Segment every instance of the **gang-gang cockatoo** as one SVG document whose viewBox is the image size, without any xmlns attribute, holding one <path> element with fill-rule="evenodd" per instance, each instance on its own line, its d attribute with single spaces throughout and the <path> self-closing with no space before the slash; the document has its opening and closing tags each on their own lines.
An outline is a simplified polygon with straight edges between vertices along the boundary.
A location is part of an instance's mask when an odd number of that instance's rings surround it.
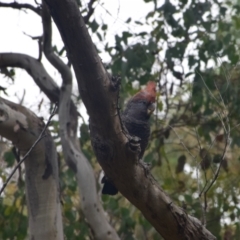
<svg viewBox="0 0 240 240">
<path fill-rule="evenodd" d="M 155 109 L 156 93 L 156 83 L 152 81 L 149 81 L 144 89 L 135 94 L 132 98 L 128 101 L 125 109 L 121 115 L 122 122 L 130 135 L 138 137 L 140 140 L 140 146 L 141 150 L 139 155 L 139 159 L 142 159 L 145 149 L 148 144 L 150 133 L 150 127 L 149 120 L 151 115 Z M 113 182 L 104 175 L 102 182 L 104 185 L 102 190 L 102 194 L 114 195 L 118 193 L 118 191 Z"/>
</svg>

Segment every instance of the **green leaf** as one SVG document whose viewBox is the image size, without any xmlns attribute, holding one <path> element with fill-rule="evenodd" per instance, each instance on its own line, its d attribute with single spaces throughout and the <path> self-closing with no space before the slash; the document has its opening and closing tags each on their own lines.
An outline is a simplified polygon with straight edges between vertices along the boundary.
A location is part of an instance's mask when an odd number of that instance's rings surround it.
<svg viewBox="0 0 240 240">
<path fill-rule="evenodd" d="M 92 30 L 93 33 L 96 32 L 99 26 L 100 25 L 96 22 L 95 18 L 92 22 L 91 21 L 89 25 Z"/>
<path fill-rule="evenodd" d="M 122 38 L 124 43 L 127 45 L 128 43 L 128 38 L 132 36 L 133 35 L 128 32 L 124 31 L 122 34 Z"/>
<path fill-rule="evenodd" d="M 7 167 L 12 167 L 13 166 L 15 161 L 15 157 L 12 151 L 9 151 L 4 153 L 4 158 L 7 163 Z"/>
<path fill-rule="evenodd" d="M 107 30 L 108 29 L 108 25 L 107 24 L 103 24 L 101 28 L 103 31 Z"/>
<path fill-rule="evenodd" d="M 130 23 L 132 19 L 130 16 L 126 21 L 126 23 Z"/>
<path fill-rule="evenodd" d="M 89 127 L 87 124 L 83 123 L 80 127 L 80 134 L 81 146 L 83 146 L 86 142 L 90 140 Z"/>
</svg>

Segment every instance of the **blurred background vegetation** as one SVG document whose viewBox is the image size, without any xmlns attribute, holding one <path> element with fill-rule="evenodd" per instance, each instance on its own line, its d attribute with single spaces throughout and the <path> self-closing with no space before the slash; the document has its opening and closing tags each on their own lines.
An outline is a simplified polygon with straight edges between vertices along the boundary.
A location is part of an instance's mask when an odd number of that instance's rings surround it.
<svg viewBox="0 0 240 240">
<path fill-rule="evenodd" d="M 110 61 L 104 63 L 109 72 L 121 77 L 121 107 L 124 108 L 125 101 L 150 79 L 157 82 L 159 92 L 156 111 L 151 121 L 152 135 L 143 160 L 151 165 L 151 172 L 173 201 L 184 208 L 186 212 L 201 220 L 218 239 L 239 239 L 240 233 L 240 150 L 240 119 L 240 80 L 239 50 L 240 42 L 240 1 L 214 0 L 181 0 L 169 1 L 145 0 L 145 5 L 152 4 L 152 10 L 146 13 L 145 18 L 138 21 L 132 20 L 130 14 L 124 24 L 134 27 L 126 31 L 116 33 L 114 44 L 110 44 L 106 36 L 110 26 L 96 15 L 92 15 L 87 24 L 89 30 L 97 46 L 100 42 L 104 47 L 98 51 L 108 55 Z M 92 239 L 90 231 L 80 208 L 81 204 L 74 174 L 65 164 L 61 151 L 58 122 L 54 120 L 51 130 L 55 139 L 59 154 L 61 196 L 63 213 L 65 239 Z M 27 239 L 27 219 L 26 202 L 24 194 L 24 167 L 7 187 L 4 196 L 0 200 L 0 239 Z M 154 229 L 144 218 L 141 213 L 119 194 L 115 196 L 101 196 L 104 207 L 109 216 L 110 222 L 117 230 L 122 239 L 130 240 L 161 239 Z M 89 136 L 88 121 L 81 121 L 79 139 L 84 153 L 93 167 L 98 183 L 100 178 L 101 169 L 93 153 Z M 1 150 L 0 177 L 3 183 L 16 162 L 15 156 L 4 138 L 0 145 Z M 14 69 L 9 69 L 1 74 L 14 79 Z M 78 0 L 79 5 L 83 14 L 89 10 L 87 5 Z M 73 95 L 73 100 L 80 106 L 82 97 Z M 66 55 L 65 49 L 58 50 L 56 46 L 56 53 L 60 56 Z M 104 4 L 104 0 L 100 0 L 94 9 Z M 133 11 L 137 11 L 138 0 Z M 1 94 L 7 94 L 7 88 Z M 99 185 L 99 195 L 101 190 Z"/>
</svg>

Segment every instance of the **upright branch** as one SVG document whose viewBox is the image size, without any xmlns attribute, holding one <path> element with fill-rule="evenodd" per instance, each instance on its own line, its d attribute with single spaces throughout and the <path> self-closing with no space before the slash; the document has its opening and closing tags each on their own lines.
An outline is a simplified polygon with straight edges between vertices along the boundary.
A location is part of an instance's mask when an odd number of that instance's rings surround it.
<svg viewBox="0 0 240 240">
<path fill-rule="evenodd" d="M 81 202 L 81 207 L 91 229 L 95 240 L 118 240 L 119 238 L 115 230 L 111 227 L 106 218 L 106 215 L 100 202 L 96 187 L 96 181 L 93 170 L 88 161 L 82 152 L 80 148 L 79 142 L 76 130 L 71 128 L 71 121 L 77 121 L 77 115 L 74 116 L 70 115 L 70 109 L 71 93 L 72 85 L 71 81 L 67 81 L 67 79 L 63 79 L 63 83 L 61 89 L 60 99 L 59 114 L 60 134 L 64 157 L 68 165 L 75 172 L 80 192 Z"/>
<path fill-rule="evenodd" d="M 51 20 L 51 16 L 49 13 L 49 11 L 44 1 L 43 0 L 42 8 L 42 12 L 43 32 L 43 50 L 45 55 L 48 60 L 60 73 L 63 79 L 65 79 L 69 82 L 70 81 L 72 81 L 72 76 L 70 68 L 54 53 L 52 45 L 52 31 Z"/>
<path fill-rule="evenodd" d="M 58 167 L 56 150 L 54 142 L 48 130 L 44 131 L 45 137 L 41 139 L 36 146 L 32 148 L 45 128 L 45 125 L 42 119 L 37 117 L 33 112 L 19 105 L 0 98 L 0 135 L 10 140 L 20 151 L 23 156 L 27 153 L 27 157 L 24 162 L 26 172 L 25 176 L 26 184 L 26 189 L 29 224 L 29 238 L 37 240 L 47 239 L 58 240 L 64 239 L 63 234 L 61 209 L 59 195 Z M 31 147 L 32 151 L 28 152 Z"/>
<path fill-rule="evenodd" d="M 95 238 L 99 240 L 115 239 L 119 239 L 115 230 L 110 225 L 107 220 L 98 196 L 97 193 L 95 177 L 92 169 L 88 161 L 81 151 L 77 134 L 78 116 L 77 112 L 71 109 L 72 77 L 71 70 L 54 52 L 52 46 L 52 37 L 51 16 L 47 7 L 43 1 L 42 17 L 43 23 L 43 33 L 44 38 L 43 45 L 44 54 L 49 61 L 61 74 L 63 82 L 59 98 L 59 113 L 60 133 L 64 156 L 65 159 L 68 165 L 75 173 L 77 178 L 80 191 L 81 202 L 83 212 L 90 226 Z"/>
</svg>

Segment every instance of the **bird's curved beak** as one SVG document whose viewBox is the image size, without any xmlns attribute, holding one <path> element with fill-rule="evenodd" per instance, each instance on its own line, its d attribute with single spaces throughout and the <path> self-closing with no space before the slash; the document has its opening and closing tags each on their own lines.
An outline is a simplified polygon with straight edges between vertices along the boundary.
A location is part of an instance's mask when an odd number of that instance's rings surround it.
<svg viewBox="0 0 240 240">
<path fill-rule="evenodd" d="M 147 114 L 150 115 L 152 114 L 156 107 L 156 104 L 155 103 L 151 103 L 148 108 L 147 110 Z"/>
</svg>

